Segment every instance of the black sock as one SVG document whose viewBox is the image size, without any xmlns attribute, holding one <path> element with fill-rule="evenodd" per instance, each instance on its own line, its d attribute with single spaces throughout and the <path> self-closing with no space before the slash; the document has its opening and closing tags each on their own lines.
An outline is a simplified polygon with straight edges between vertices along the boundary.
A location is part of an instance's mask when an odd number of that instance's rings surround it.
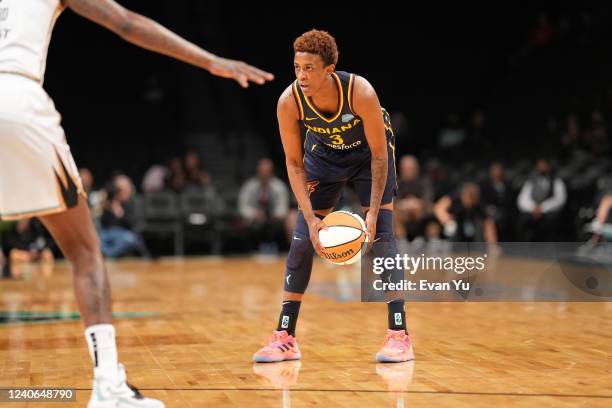
<svg viewBox="0 0 612 408">
<path fill-rule="evenodd" d="M 286 330 L 289 335 L 295 336 L 295 330 L 300 307 L 301 305 L 301 301 L 283 301 L 282 308 L 279 319 L 277 330 L 279 331 Z"/>
<path fill-rule="evenodd" d="M 388 325 L 389 329 L 394 330 L 405 330 L 408 334 L 406 327 L 404 305 L 404 300 L 395 300 L 387 303 L 388 309 Z"/>
</svg>

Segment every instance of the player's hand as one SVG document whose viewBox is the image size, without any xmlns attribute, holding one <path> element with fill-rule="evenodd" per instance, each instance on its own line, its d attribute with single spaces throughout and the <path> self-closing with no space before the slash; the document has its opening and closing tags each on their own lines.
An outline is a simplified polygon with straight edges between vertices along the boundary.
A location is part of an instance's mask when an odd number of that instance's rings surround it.
<svg viewBox="0 0 612 408">
<path fill-rule="evenodd" d="M 503 253 L 503 251 L 501 247 L 496 243 L 488 243 L 487 246 L 487 254 L 491 257 L 495 259 L 500 257 Z"/>
<path fill-rule="evenodd" d="M 326 229 L 326 227 L 322 220 L 316 216 L 313 216 L 311 219 L 307 220 L 311 242 L 314 249 L 320 257 L 323 257 L 323 252 L 324 248 L 319 239 L 319 231 L 322 229 Z"/>
<path fill-rule="evenodd" d="M 368 245 L 366 249 L 366 254 L 370 250 L 374 242 L 376 234 L 377 214 L 375 214 L 371 211 L 368 211 L 366 217 L 365 222 L 366 228 L 366 232 L 368 236 Z"/>
<path fill-rule="evenodd" d="M 270 81 L 274 79 L 274 75 L 247 64 L 245 62 L 218 57 L 215 57 L 209 69 L 211 74 L 225 78 L 233 79 L 240 84 L 243 88 L 247 88 L 249 85 L 249 81 L 262 85 L 267 81 Z"/>
<path fill-rule="evenodd" d="M 537 205 L 533 211 L 533 218 L 536 220 L 538 220 L 542 215 L 541 207 Z"/>
</svg>

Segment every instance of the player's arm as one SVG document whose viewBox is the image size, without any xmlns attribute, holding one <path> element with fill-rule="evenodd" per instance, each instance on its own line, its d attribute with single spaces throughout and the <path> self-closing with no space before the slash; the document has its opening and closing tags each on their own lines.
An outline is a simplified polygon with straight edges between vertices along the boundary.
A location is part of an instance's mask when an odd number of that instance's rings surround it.
<svg viewBox="0 0 612 408">
<path fill-rule="evenodd" d="M 273 75 L 242 62 L 219 57 L 182 38 L 154 21 L 141 15 L 128 10 L 112 0 L 62 0 L 63 4 L 78 14 L 106 28 L 115 33 L 125 40 L 135 45 L 170 57 L 207 70 L 214 75 L 234 79 L 243 87 L 248 87 L 249 81 L 261 84 L 273 79 Z"/>
<path fill-rule="evenodd" d="M 356 76 L 353 93 L 353 109 L 357 115 L 362 118 L 366 138 L 371 151 L 371 167 L 372 181 L 370 203 L 368 214 L 366 216 L 366 226 L 370 235 L 370 242 L 373 242 L 376 231 L 376 221 L 380 207 L 387 179 L 388 165 L 388 160 L 386 136 L 384 123 L 380 104 L 376 93 L 374 89 L 368 81 L 361 77 Z"/>
<path fill-rule="evenodd" d="M 483 233 L 485 240 L 488 244 L 497 244 L 497 232 L 494 220 L 490 217 L 487 216 L 484 220 L 483 225 Z"/>
<path fill-rule="evenodd" d="M 283 93 L 279 99 L 277 107 L 277 116 L 282 143 L 286 159 L 286 164 L 289 181 L 293 192 L 300 208 L 309 226 L 310 237 L 314 248 L 320 254 L 323 249 L 318 238 L 318 231 L 324 227 L 321 221 L 314 213 L 310 200 L 307 187 L 307 177 L 303 161 L 303 154 L 300 130 L 298 122 L 299 116 L 298 110 L 290 86 Z"/>
<path fill-rule="evenodd" d="M 436 202 L 433 207 L 433 212 L 435 216 L 443 228 L 444 234 L 448 237 L 452 237 L 456 234 L 458 226 L 454 216 L 451 211 L 452 204 L 452 200 L 449 195 L 445 195 Z"/>
<path fill-rule="evenodd" d="M 445 195 L 436 202 L 433 207 L 433 212 L 436 217 L 442 226 L 444 226 L 454 219 L 451 213 L 450 214 L 450 209 L 452 204 L 452 200 L 449 196 Z"/>
</svg>

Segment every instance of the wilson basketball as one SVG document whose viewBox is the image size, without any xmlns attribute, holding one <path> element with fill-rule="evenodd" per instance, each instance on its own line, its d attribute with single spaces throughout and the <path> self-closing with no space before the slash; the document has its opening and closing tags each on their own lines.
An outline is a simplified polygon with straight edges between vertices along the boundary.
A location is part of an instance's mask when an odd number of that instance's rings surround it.
<svg viewBox="0 0 612 408">
<path fill-rule="evenodd" d="M 357 214 L 346 211 L 336 211 L 327 215 L 323 220 L 323 222 L 327 228 L 319 231 L 319 239 L 324 248 L 323 255 L 324 259 L 335 264 L 346 265 L 356 262 L 361 258 L 361 253 L 365 249 L 368 239 L 364 220 Z"/>
</svg>

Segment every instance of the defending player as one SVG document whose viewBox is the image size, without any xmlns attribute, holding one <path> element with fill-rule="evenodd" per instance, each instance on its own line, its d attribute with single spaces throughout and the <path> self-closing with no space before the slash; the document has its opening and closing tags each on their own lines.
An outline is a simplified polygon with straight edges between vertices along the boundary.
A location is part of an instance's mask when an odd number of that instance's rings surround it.
<svg viewBox="0 0 612 408">
<path fill-rule="evenodd" d="M 111 323 L 110 289 L 98 239 L 93 226 L 76 167 L 60 123 L 60 116 L 42 87 L 48 46 L 53 26 L 60 13 L 67 8 L 107 28 L 133 44 L 171 57 L 207 70 L 215 75 L 236 80 L 242 87 L 248 87 L 248 80 L 261 84 L 272 79 L 272 75 L 241 62 L 218 57 L 183 39 L 150 19 L 129 11 L 111 0 L 1 0 L 2 15 L 0 26 L 0 219 L 15 219 L 38 216 L 52 235 L 71 264 L 73 269 L 76 297 L 86 328 L 85 334 L 90 353 L 95 366 L 92 396 L 88 408 L 163 407 L 163 402 L 142 397 L 136 388 L 127 385 L 124 367 L 118 363 L 114 327 Z"/>
<path fill-rule="evenodd" d="M 283 93 L 278 101 L 277 115 L 290 183 L 300 208 L 287 261 L 282 309 L 277 328 L 265 347 L 256 352 L 252 358 L 257 362 L 274 362 L 302 358 L 295 337 L 295 329 L 302 298 L 310 279 L 314 251 L 321 252 L 322 248 L 317 233 L 323 226 L 321 218 L 332 211 L 345 185 L 351 181 L 357 193 L 366 216 L 365 222 L 375 256 L 395 257 L 397 251 L 392 226 L 393 197 L 395 190 L 394 137 L 388 114 L 381 108 L 376 92 L 364 78 L 335 70 L 338 59 L 338 51 L 334 38 L 325 31 L 312 30 L 298 37 L 294 43 L 294 66 L 297 79 Z M 403 298 L 396 298 L 388 303 L 389 328 L 383 347 L 375 357 L 381 362 L 399 362 L 413 359 L 412 347 L 406 328 Z M 303 147 L 301 140 L 304 132 L 305 140 Z"/>
</svg>

